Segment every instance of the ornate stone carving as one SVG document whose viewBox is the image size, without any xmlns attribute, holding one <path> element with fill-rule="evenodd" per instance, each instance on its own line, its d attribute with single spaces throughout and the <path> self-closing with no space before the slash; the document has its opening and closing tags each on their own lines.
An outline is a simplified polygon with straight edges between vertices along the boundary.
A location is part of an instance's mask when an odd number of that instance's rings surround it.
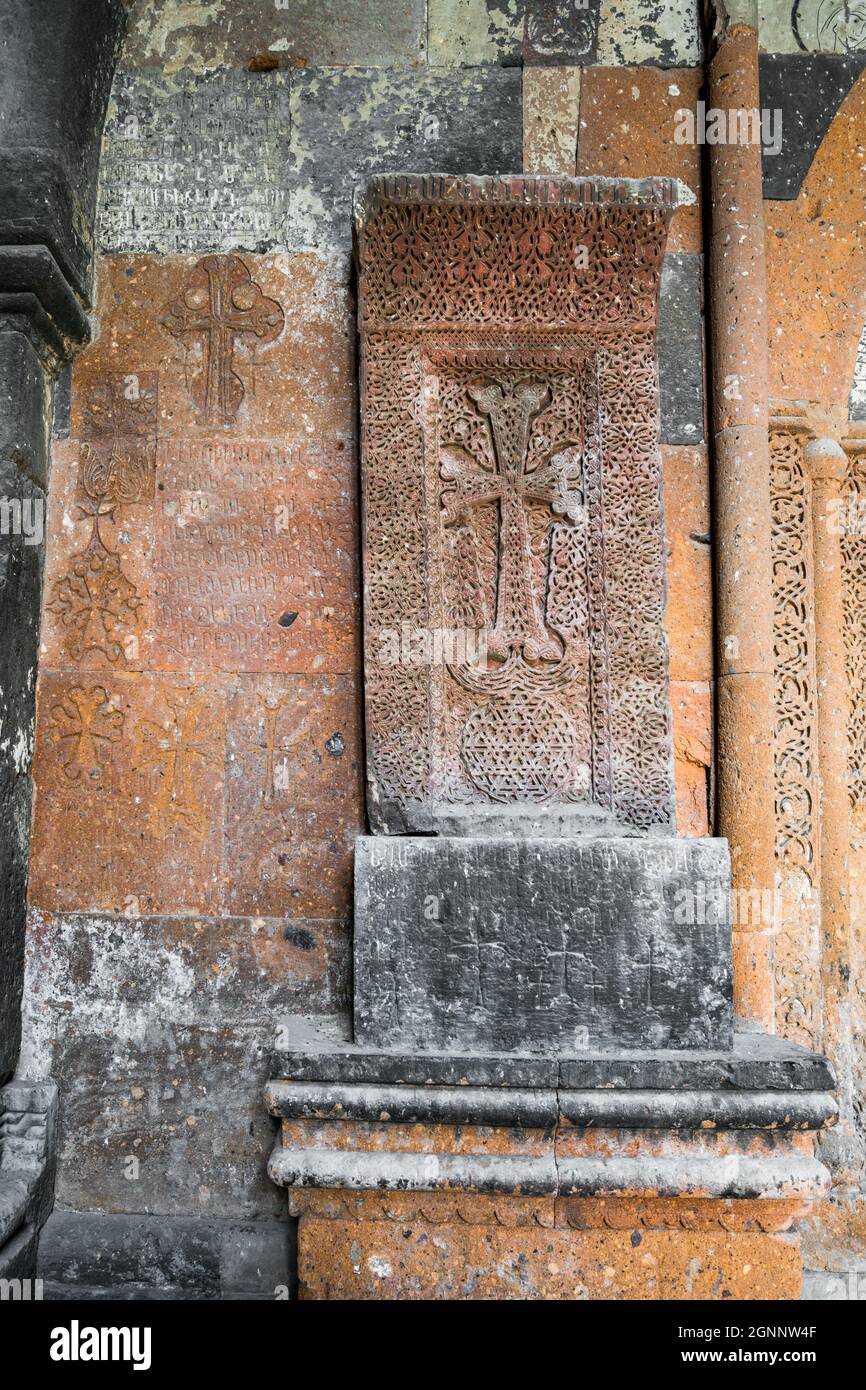
<svg viewBox="0 0 866 1390">
<path fill-rule="evenodd" d="M 848 777 L 852 832 L 855 848 L 861 848 L 866 841 L 866 721 L 863 717 L 863 701 L 866 694 L 866 448 L 851 454 L 844 486 L 845 513 L 847 522 L 842 531 L 841 544 L 843 567 L 846 664 L 851 698 L 851 712 L 848 723 L 849 757 Z"/>
<path fill-rule="evenodd" d="M 803 466 L 802 451 L 807 435 L 792 428 L 771 431 L 769 443 L 771 478 L 771 535 L 773 574 L 775 683 L 775 843 L 777 880 L 782 890 L 776 902 L 777 932 L 776 942 L 777 1024 L 783 1034 L 811 1046 L 815 1044 L 820 1011 L 814 1003 L 820 997 L 817 888 L 817 769 L 815 739 L 815 666 L 812 577 L 812 515 L 809 485 Z"/>
<path fill-rule="evenodd" d="M 775 749 L 777 826 L 776 851 L 778 860 L 788 868 L 799 870 L 811 884 L 815 875 L 814 649 L 810 637 L 811 608 L 811 516 L 808 486 L 802 467 L 802 440 L 793 434 L 778 432 L 770 437 L 776 698 L 776 738 Z"/>
<path fill-rule="evenodd" d="M 433 829 L 437 807 L 542 802 L 591 804 L 633 828 L 672 828 L 673 802 L 666 648 L 662 620 L 664 592 L 654 331 L 658 282 L 667 221 L 677 190 L 665 180 L 629 182 L 420 178 L 408 176 L 377 179 L 359 212 L 366 573 L 368 758 L 373 829 Z M 395 633 L 448 633 L 443 660 L 395 660 Z"/>
<path fill-rule="evenodd" d="M 55 582 L 52 602 L 46 606 L 58 619 L 66 631 L 70 656 L 75 662 L 93 655 L 115 665 L 124 658 L 123 638 L 135 625 L 140 602 L 137 587 L 123 571 L 119 554 L 108 547 L 100 529 L 100 519 L 114 517 L 115 506 L 95 501 L 81 506 L 81 515 L 91 520 L 91 534 L 85 550 L 74 555 L 63 578 Z M 100 464 L 100 483 L 106 490 L 117 489 L 125 475 L 123 461 L 112 458 L 103 474 Z"/>
</svg>

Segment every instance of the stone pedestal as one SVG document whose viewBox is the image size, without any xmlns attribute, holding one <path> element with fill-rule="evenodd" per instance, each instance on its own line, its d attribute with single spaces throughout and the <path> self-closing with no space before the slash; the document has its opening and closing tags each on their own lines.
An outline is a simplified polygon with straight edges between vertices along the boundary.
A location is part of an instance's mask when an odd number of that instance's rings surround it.
<svg viewBox="0 0 866 1390">
<path fill-rule="evenodd" d="M 730 1051 L 589 1053 L 558 1059 L 514 1055 L 398 1054 L 336 1044 L 282 1054 L 266 1099 L 282 1130 L 268 1170 L 289 1192 L 290 1212 L 299 1218 L 300 1297 L 332 1299 L 691 1298 L 799 1298 L 800 1250 L 791 1224 L 827 1186 L 828 1174 L 812 1153 L 812 1133 L 834 1118 L 833 1076 L 825 1060 L 779 1040 L 741 1037 Z"/>
<path fill-rule="evenodd" d="M 587 1047 L 730 1047 L 732 1040 L 728 855 L 725 841 L 632 837 L 509 837 L 498 835 L 471 837 L 364 837 L 355 843 L 354 1036 L 371 1047 L 551 1051 Z"/>
<path fill-rule="evenodd" d="M 283 1127 L 269 1168 L 300 1220 L 300 1289 L 309 1298 L 797 1298 L 800 1256 L 790 1226 L 828 1177 L 812 1151 L 812 1135 L 835 1116 L 832 1074 L 823 1059 L 771 1040 L 736 1041 L 732 1030 L 730 865 L 726 840 L 675 839 L 655 349 L 658 284 L 669 216 L 688 191 L 667 180 L 468 179 L 408 175 L 377 178 L 358 200 L 368 812 L 372 834 L 356 841 L 354 1040 L 346 1046 L 301 1046 L 279 1056 L 267 1103 Z"/>
</svg>

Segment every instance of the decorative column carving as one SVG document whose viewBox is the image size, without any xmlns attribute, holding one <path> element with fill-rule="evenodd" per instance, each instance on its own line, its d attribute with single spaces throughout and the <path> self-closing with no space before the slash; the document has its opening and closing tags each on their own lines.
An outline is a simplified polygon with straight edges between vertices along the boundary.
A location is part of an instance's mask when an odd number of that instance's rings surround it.
<svg viewBox="0 0 866 1390">
<path fill-rule="evenodd" d="M 821 1036 L 821 969 L 819 883 L 820 876 L 818 771 L 816 746 L 814 593 L 812 579 L 812 513 L 809 481 L 804 467 L 803 450 L 813 431 L 802 416 L 802 402 L 787 406 L 776 402 L 779 413 L 771 418 L 769 446 L 772 502 L 772 546 L 775 671 L 775 766 L 776 884 L 774 960 L 776 1031 L 807 1046 L 817 1046 Z"/>
<path fill-rule="evenodd" d="M 770 491 L 767 427 L 768 342 L 761 154 L 760 145 L 728 143 L 709 146 L 710 206 L 709 277 L 718 649 L 718 828 L 730 843 L 734 893 L 759 892 L 770 902 L 775 875 L 773 805 L 767 793 L 773 782 L 773 648 Z M 710 107 L 727 111 L 760 108 L 756 5 L 714 5 L 717 23 L 708 75 Z M 734 994 L 736 1015 L 749 1027 L 772 1032 L 774 1020 L 772 920 L 751 920 L 734 923 Z"/>
<path fill-rule="evenodd" d="M 840 1123 L 832 1138 L 824 1139 L 841 1159 L 851 1137 L 852 1069 L 850 1003 L 850 903 L 848 865 L 850 842 L 847 738 L 849 706 L 844 635 L 843 581 L 840 536 L 843 526 L 841 514 L 842 487 L 847 467 L 846 453 L 834 439 L 824 436 L 810 440 L 803 450 L 804 471 L 811 484 L 815 650 L 815 689 L 817 765 L 820 802 L 820 863 L 821 969 L 823 988 L 822 1048 L 835 1066 L 840 1103 Z"/>
<path fill-rule="evenodd" d="M 836 1069 L 841 1121 L 821 1142 L 837 1183 L 846 1183 L 861 1163 L 862 1140 L 853 1099 L 863 1086 L 856 1040 L 864 1012 L 858 986 L 864 955 L 857 937 L 857 848 L 861 847 L 863 767 L 862 698 L 864 662 L 863 544 L 865 490 L 861 460 L 866 444 L 856 425 L 824 414 L 812 401 L 773 401 L 770 435 L 773 501 L 774 618 L 776 645 L 776 803 L 778 884 L 781 888 L 777 944 L 777 1027 L 787 1037 L 822 1047 Z"/>
</svg>

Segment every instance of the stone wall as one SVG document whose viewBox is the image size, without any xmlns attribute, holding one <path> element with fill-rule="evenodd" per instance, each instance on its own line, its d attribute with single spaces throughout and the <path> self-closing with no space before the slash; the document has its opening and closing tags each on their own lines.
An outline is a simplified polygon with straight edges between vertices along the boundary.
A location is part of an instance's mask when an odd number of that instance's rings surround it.
<svg viewBox="0 0 866 1390">
<path fill-rule="evenodd" d="M 264 1174 L 272 1130 L 260 1096 L 285 1021 L 304 1018 L 310 1035 L 338 1036 L 347 1027 L 352 841 L 363 824 L 352 187 L 371 174 L 392 170 L 676 176 L 697 195 L 673 217 L 663 273 L 659 333 L 669 647 L 679 834 L 702 835 L 714 830 L 711 521 L 704 404 L 701 149 L 675 140 L 677 110 L 694 105 L 704 81 L 696 1 L 592 0 L 584 6 L 543 0 L 293 0 L 136 0 L 110 103 L 101 167 L 94 342 L 79 358 L 55 419 L 39 685 L 23 1070 L 60 1083 L 58 1198 L 66 1223 L 49 1249 L 50 1276 L 62 1283 L 79 1257 L 77 1213 L 149 1214 L 185 1234 L 197 1217 L 209 1254 L 186 1262 L 180 1283 L 231 1290 L 247 1232 L 284 1219 L 285 1197 Z M 816 36 L 808 60 L 774 9 L 764 37 L 766 86 L 775 93 L 786 61 L 828 74 L 807 126 L 816 159 L 798 175 L 802 136 L 766 171 L 774 394 L 848 398 L 866 306 L 848 287 L 865 284 L 855 228 L 863 190 L 834 182 L 832 233 L 825 212 L 833 170 L 856 174 L 848 125 L 865 91 L 856 53 L 827 66 Z M 142 1281 L 136 1258 L 113 1261 L 110 1232 L 83 1282 Z M 827 289 L 818 308 L 809 278 L 792 291 L 804 257 Z M 212 319 L 230 295 L 234 322 L 216 333 Z M 165 1251 L 146 1277 L 168 1278 Z"/>
</svg>

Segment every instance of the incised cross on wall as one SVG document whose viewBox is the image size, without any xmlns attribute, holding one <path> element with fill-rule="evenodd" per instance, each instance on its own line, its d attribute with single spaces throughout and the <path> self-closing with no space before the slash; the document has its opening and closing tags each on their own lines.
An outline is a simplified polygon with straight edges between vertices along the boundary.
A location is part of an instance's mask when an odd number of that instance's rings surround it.
<svg viewBox="0 0 866 1390">
<path fill-rule="evenodd" d="M 245 395 L 244 384 L 234 368 L 235 343 L 239 340 L 267 344 L 277 340 L 284 326 L 284 313 L 278 302 L 265 296 L 240 257 L 233 255 L 209 255 L 199 262 L 182 297 L 167 306 L 162 324 L 172 335 L 187 344 L 198 346 L 202 355 L 201 370 L 194 375 L 190 389 L 205 421 L 227 423 L 236 416 Z"/>
</svg>

